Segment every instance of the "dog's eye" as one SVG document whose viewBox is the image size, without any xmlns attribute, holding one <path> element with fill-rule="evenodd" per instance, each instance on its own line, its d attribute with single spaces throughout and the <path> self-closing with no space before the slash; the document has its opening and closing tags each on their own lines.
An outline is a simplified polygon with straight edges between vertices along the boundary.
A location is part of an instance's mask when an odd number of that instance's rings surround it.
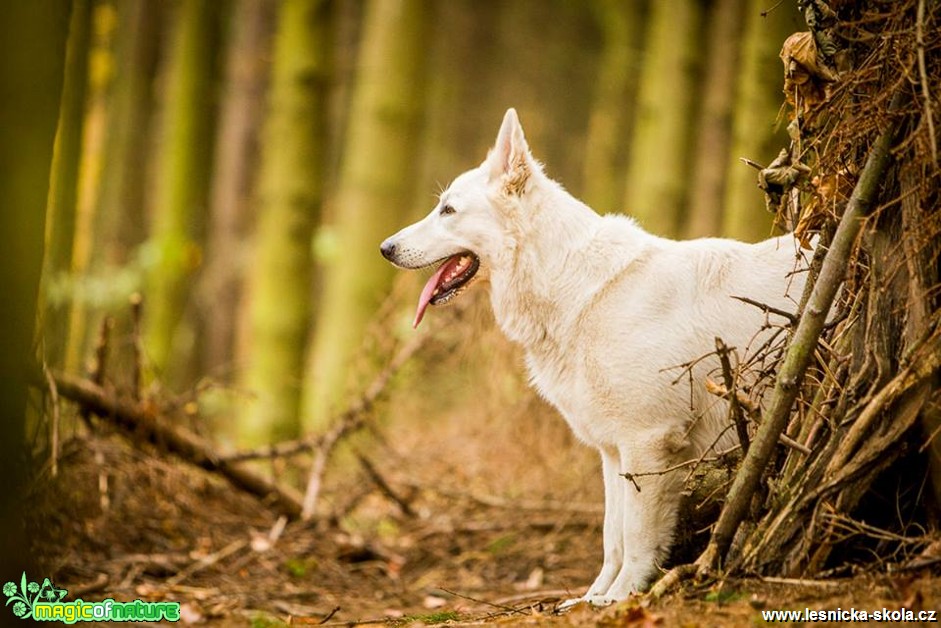
<svg viewBox="0 0 941 628">
<path fill-rule="evenodd" d="M 456 211 L 454 207 L 448 204 L 446 204 L 441 207 L 440 212 L 441 215 L 448 215 L 456 213 Z"/>
</svg>

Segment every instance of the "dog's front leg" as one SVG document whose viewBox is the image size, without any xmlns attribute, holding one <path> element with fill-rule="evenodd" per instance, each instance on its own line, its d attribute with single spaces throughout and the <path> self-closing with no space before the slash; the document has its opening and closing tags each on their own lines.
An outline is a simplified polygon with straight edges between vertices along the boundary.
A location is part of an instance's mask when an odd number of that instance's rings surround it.
<svg viewBox="0 0 941 628">
<path fill-rule="evenodd" d="M 674 464 L 680 447 L 676 435 L 668 435 L 643 445 L 633 444 L 621 448 L 621 473 L 628 477 L 619 476 L 623 490 L 622 544 L 624 548 L 622 564 L 618 575 L 605 593 L 605 597 L 615 600 L 621 600 L 646 587 L 657 572 L 658 565 L 666 557 L 673 540 L 682 485 L 682 478 L 678 471 L 662 472 Z M 646 473 L 643 477 L 630 477 L 631 473 Z"/>
<path fill-rule="evenodd" d="M 584 597 L 568 600 L 562 604 L 561 608 L 567 608 L 579 602 L 586 601 L 592 604 L 601 606 L 610 604 L 613 600 L 605 596 L 621 569 L 624 553 L 623 536 L 624 522 L 623 499 L 624 495 L 623 486 L 624 478 L 619 475 L 620 463 L 620 456 L 616 448 L 610 447 L 600 447 L 604 485 L 605 506 L 603 528 L 603 565 L 600 572 Z"/>
</svg>

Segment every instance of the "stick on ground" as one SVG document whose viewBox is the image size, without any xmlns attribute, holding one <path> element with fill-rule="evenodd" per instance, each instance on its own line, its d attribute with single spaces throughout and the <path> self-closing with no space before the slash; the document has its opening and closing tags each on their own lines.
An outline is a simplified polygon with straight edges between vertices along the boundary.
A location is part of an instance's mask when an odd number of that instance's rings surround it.
<svg viewBox="0 0 941 628">
<path fill-rule="evenodd" d="M 182 427 L 169 424 L 163 420 L 148 406 L 127 398 L 110 394 L 100 386 L 88 381 L 65 374 L 54 374 L 54 380 L 60 396 L 76 402 L 84 409 L 111 422 L 136 436 L 147 440 L 194 465 L 209 471 L 218 472 L 237 488 L 264 499 L 272 499 L 279 510 L 290 517 L 295 518 L 301 514 L 301 500 L 297 492 L 287 487 L 281 486 L 243 467 L 219 460 L 209 442 Z"/>
</svg>

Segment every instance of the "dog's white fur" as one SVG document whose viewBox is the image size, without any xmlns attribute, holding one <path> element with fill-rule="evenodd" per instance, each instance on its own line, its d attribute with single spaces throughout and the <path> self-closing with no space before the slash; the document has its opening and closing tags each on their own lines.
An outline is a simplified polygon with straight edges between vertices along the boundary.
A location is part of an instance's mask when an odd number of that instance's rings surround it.
<svg viewBox="0 0 941 628">
<path fill-rule="evenodd" d="M 799 248 L 791 235 L 751 244 L 726 239 L 668 240 L 644 232 L 632 219 L 618 215 L 600 216 L 547 177 L 531 155 L 514 109 L 508 110 L 494 147 L 480 166 L 456 177 L 429 216 L 391 236 L 384 244 L 388 257 L 401 268 L 422 268 L 465 250 L 480 257 L 479 277 L 489 279 L 493 314 L 506 336 L 523 346 L 533 386 L 561 412 L 578 438 L 600 450 L 605 490 L 604 565 L 583 599 L 598 605 L 622 599 L 648 585 L 671 546 L 683 474 L 678 472 L 636 478 L 637 487 L 620 474 L 658 471 L 696 457 L 713 444 L 718 451 L 734 444 L 734 430 L 728 430 L 727 406 L 704 390 L 701 379 L 714 365 L 704 360 L 692 369 L 696 386 L 672 385 L 678 371 L 669 369 L 714 351 L 716 336 L 742 351 L 755 338 L 767 316 L 759 309 L 731 297 L 741 295 L 790 312 L 803 286 Z"/>
</svg>

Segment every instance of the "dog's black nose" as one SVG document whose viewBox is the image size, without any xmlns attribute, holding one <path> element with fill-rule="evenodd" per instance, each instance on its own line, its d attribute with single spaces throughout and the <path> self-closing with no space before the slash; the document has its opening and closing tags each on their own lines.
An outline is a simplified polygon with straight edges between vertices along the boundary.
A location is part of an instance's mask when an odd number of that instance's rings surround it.
<svg viewBox="0 0 941 628">
<path fill-rule="evenodd" d="M 392 261 L 395 254 L 396 247 L 394 243 L 390 240 L 386 240 L 381 244 L 380 249 L 381 252 L 384 257 L 389 260 Z"/>
</svg>

